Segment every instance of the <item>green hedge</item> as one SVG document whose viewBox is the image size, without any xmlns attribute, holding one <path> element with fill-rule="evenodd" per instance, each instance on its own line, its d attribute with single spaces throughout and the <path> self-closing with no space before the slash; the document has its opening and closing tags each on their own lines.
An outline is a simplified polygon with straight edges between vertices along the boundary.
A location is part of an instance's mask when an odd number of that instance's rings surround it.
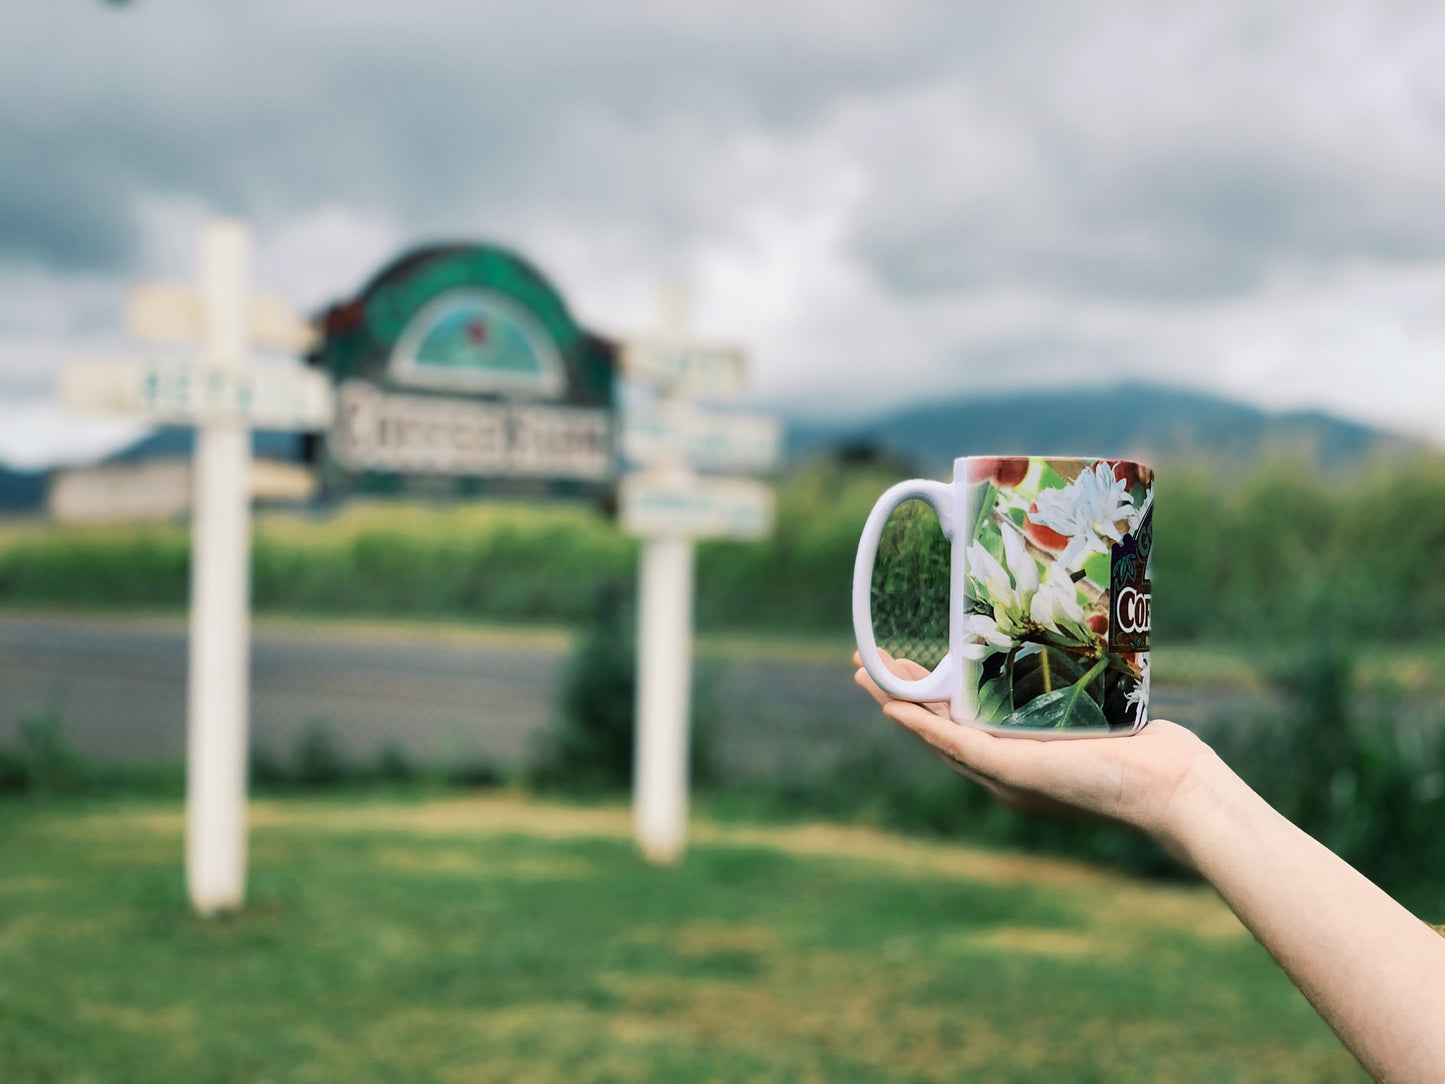
<svg viewBox="0 0 1445 1084">
<path fill-rule="evenodd" d="M 1156 635 L 1173 639 L 1236 637 L 1266 639 L 1299 634 L 1328 622 L 1374 640 L 1439 636 L 1445 622 L 1445 463 L 1423 460 L 1334 477 L 1292 464 L 1267 464 L 1244 476 L 1161 469 L 1156 519 Z M 575 623 L 583 621 L 603 583 L 634 584 L 637 545 L 597 513 L 580 507 L 483 504 L 442 507 L 397 504 L 350 507 L 328 516 L 266 515 L 257 520 L 252 593 L 258 610 L 424 616 Z M 895 477 L 881 470 L 821 463 L 796 471 L 778 482 L 778 525 L 772 537 L 756 543 L 703 542 L 698 549 L 697 614 L 702 627 L 847 632 L 852 568 L 859 531 L 874 500 Z M 37 525 L 0 530 L 0 604 L 181 608 L 187 596 L 188 533 L 181 523 L 104 529 Z M 947 551 L 928 515 L 917 515 L 892 530 L 883 547 L 890 604 L 881 620 L 928 631 L 938 626 Z"/>
</svg>

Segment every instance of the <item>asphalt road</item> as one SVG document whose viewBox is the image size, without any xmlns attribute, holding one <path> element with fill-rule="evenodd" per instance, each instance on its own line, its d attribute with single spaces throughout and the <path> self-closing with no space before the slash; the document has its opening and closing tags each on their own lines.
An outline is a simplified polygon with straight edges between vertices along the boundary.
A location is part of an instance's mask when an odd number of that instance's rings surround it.
<svg viewBox="0 0 1445 1084">
<path fill-rule="evenodd" d="M 274 626 L 263 623 L 253 633 L 251 675 L 253 741 L 281 755 L 290 750 L 303 730 L 319 722 L 328 725 L 352 754 L 363 755 L 392 738 L 415 756 L 438 760 L 479 753 L 508 761 L 523 755 L 529 737 L 548 723 L 567 644 L 562 636 L 479 636 L 399 634 L 365 628 Z M 184 622 L 168 619 L 9 616 L 0 618 L 0 741 L 8 741 L 25 712 L 44 708 L 58 712 L 67 740 L 92 755 L 131 758 L 180 758 L 185 742 L 187 643 Z"/>
<path fill-rule="evenodd" d="M 553 723 L 571 644 L 564 633 L 352 623 L 304 623 L 260 620 L 253 631 L 251 679 L 252 742 L 276 756 L 287 757 L 308 728 L 323 722 L 351 757 L 367 758 L 388 741 L 396 741 L 418 762 L 454 763 L 481 758 L 507 766 L 523 762 L 540 734 Z M 0 615 L 0 743 L 9 743 L 26 712 L 49 709 L 59 715 L 66 740 L 92 757 L 180 760 L 185 746 L 187 643 L 185 625 L 179 618 Z M 933 768 L 853 685 L 847 655 L 757 648 L 698 652 L 698 698 L 720 765 L 729 773 L 761 777 L 803 777 L 860 748 Z M 1157 686 L 1155 713 L 1188 722 L 1227 707 L 1228 694 Z"/>
<path fill-rule="evenodd" d="M 392 739 L 419 761 L 450 762 L 479 757 L 510 765 L 524 760 L 536 739 L 554 720 L 571 644 L 565 634 L 334 623 L 300 624 L 262 620 L 253 628 L 251 676 L 251 741 L 278 756 L 288 755 L 307 728 L 323 722 L 350 755 L 364 758 Z M 182 758 L 185 745 L 187 645 L 182 619 L 110 616 L 0 615 L 0 743 L 10 743 L 25 713 L 46 710 L 58 713 L 67 742 L 93 756 L 130 759 Z M 878 715 L 852 686 L 846 660 L 776 660 L 763 655 L 749 659 L 699 658 L 699 701 L 715 722 L 716 745 L 731 768 L 762 771 L 782 760 L 809 758 L 809 745 L 846 742 L 844 735 L 877 728 Z"/>
</svg>

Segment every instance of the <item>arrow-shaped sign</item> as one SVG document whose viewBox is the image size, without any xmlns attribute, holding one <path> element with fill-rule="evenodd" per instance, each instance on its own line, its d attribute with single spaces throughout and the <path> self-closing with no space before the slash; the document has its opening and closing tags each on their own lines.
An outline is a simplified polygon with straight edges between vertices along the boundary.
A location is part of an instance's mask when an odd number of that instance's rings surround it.
<svg viewBox="0 0 1445 1084">
<path fill-rule="evenodd" d="M 702 470 L 751 472 L 770 470 L 777 466 L 781 454 L 782 432 L 778 419 L 769 416 L 717 413 L 698 409 L 684 402 L 659 401 L 625 408 L 622 430 L 622 450 L 625 456 L 642 465 L 687 464 Z"/>
<path fill-rule="evenodd" d="M 186 286 L 163 283 L 148 283 L 135 287 L 128 297 L 126 311 L 127 331 L 139 341 L 157 343 L 190 343 L 202 339 L 205 333 L 202 300 L 196 291 Z M 253 293 L 248 302 L 249 340 L 259 347 L 298 353 L 312 349 L 318 333 L 314 327 L 294 314 L 283 299 L 273 294 Z"/>
<path fill-rule="evenodd" d="M 765 537 L 773 527 L 774 497 L 771 488 L 761 482 L 744 478 L 701 478 L 683 473 L 668 472 L 655 475 L 641 473 L 624 476 L 619 487 L 619 517 L 625 529 L 642 537 L 713 538 L 755 539 Z"/>
<path fill-rule="evenodd" d="M 741 349 L 732 346 L 698 345 L 661 338 L 635 340 L 624 343 L 620 359 L 623 372 L 628 376 L 652 386 L 668 394 L 681 396 L 724 397 L 736 394 L 743 385 L 745 373 L 744 355 Z"/>
<path fill-rule="evenodd" d="M 82 410 L 136 414 L 166 424 L 195 425 L 217 422 L 241 424 L 251 428 L 285 430 L 322 429 L 332 418 L 332 397 L 329 379 L 317 371 L 283 366 L 211 366 L 179 361 L 141 361 L 137 362 L 79 362 L 66 365 L 60 372 L 58 395 L 65 405 Z"/>
</svg>

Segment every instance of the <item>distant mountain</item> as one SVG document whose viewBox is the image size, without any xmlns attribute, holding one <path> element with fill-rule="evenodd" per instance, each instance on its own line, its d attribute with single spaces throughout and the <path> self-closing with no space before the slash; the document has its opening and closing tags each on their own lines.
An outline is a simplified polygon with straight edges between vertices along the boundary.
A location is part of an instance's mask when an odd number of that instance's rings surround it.
<svg viewBox="0 0 1445 1084">
<path fill-rule="evenodd" d="M 190 456 L 194 449 L 195 431 L 188 427 L 168 427 L 154 430 L 134 443 L 111 454 L 103 459 L 103 463 L 127 463 L 148 459 Z M 299 461 L 302 457 L 302 436 L 296 432 L 252 431 L 252 449 L 254 457 L 277 460 Z"/>
<path fill-rule="evenodd" d="M 29 472 L 17 471 L 0 464 L 0 514 L 39 512 L 45 500 L 45 474 L 41 472 Z"/>
<path fill-rule="evenodd" d="M 788 458 L 792 461 L 825 452 L 894 460 L 905 470 L 931 476 L 945 475 L 954 456 L 972 454 L 1072 454 L 1143 458 L 1156 464 L 1199 456 L 1214 465 L 1242 465 L 1268 454 L 1303 455 L 1327 468 L 1346 467 L 1374 454 L 1406 453 L 1418 446 L 1396 435 L 1318 412 L 1269 413 L 1252 406 L 1198 392 L 1144 384 L 1126 384 L 1109 389 L 1000 394 L 929 403 L 881 414 L 872 420 L 845 422 L 788 421 Z M 104 459 L 109 463 L 190 455 L 195 441 L 192 429 L 163 427 Z M 0 465 L 0 513 L 39 511 L 44 502 L 45 473 L 18 472 Z M 301 437 L 291 433 L 254 432 L 253 454 L 270 459 L 301 460 Z"/>
<path fill-rule="evenodd" d="M 163 427 L 147 434 L 135 442 L 102 458 L 99 462 L 107 464 L 132 463 L 148 459 L 190 457 L 194 448 L 194 430 L 183 427 Z M 47 471 L 23 472 L 0 465 L 0 514 L 28 514 L 41 512 L 45 503 Z M 302 438 L 300 434 L 286 432 L 254 431 L 252 435 L 253 456 L 273 460 L 298 461 L 302 459 Z"/>
<path fill-rule="evenodd" d="M 956 456 L 975 454 L 1044 454 L 1134 457 L 1157 463 L 1198 456 L 1221 465 L 1242 465 L 1261 456 L 1275 454 L 1303 455 L 1329 469 L 1347 466 L 1375 453 L 1404 452 L 1414 446 L 1402 437 L 1316 411 L 1278 413 L 1194 391 L 1137 383 L 1103 389 L 1027 392 L 961 398 L 897 410 L 860 423 L 790 422 L 788 428 L 790 459 L 830 451 L 898 459 L 927 474 L 943 474 Z"/>
</svg>

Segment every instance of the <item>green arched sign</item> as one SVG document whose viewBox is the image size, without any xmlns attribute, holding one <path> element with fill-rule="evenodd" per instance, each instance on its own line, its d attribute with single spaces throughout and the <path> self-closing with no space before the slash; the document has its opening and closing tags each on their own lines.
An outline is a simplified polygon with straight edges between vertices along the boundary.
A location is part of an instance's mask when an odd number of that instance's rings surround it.
<svg viewBox="0 0 1445 1084">
<path fill-rule="evenodd" d="M 337 388 L 336 420 L 317 448 L 323 482 L 327 491 L 414 492 L 443 494 L 527 493 L 609 499 L 616 479 L 614 378 L 615 348 L 576 324 L 556 290 L 528 263 L 506 250 L 482 244 L 419 248 L 393 262 L 373 278 L 355 299 L 331 306 L 322 317 L 323 340 L 310 360 L 330 374 Z"/>
</svg>

